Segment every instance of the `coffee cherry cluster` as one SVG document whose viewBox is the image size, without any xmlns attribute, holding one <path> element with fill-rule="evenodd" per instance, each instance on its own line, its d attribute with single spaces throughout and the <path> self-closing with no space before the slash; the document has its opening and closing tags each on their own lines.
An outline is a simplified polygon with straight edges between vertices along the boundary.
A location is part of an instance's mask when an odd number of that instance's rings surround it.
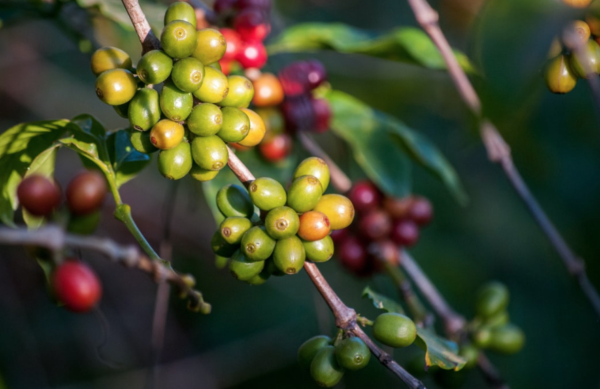
<svg viewBox="0 0 600 389">
<path fill-rule="evenodd" d="M 413 247 L 419 239 L 419 229 L 430 222 L 433 216 L 432 204 L 425 198 L 418 196 L 411 196 L 403 198 L 386 197 L 369 181 L 364 180 L 354 184 L 348 195 L 358 213 L 358 217 L 351 230 L 338 231 L 332 235 L 338 251 L 338 257 L 342 265 L 357 276 L 367 276 L 379 269 L 382 261 L 395 265 L 400 262 L 398 247 Z"/>
<path fill-rule="evenodd" d="M 106 195 L 107 189 L 106 181 L 100 173 L 93 171 L 86 171 L 73 178 L 66 189 L 66 202 L 68 213 L 68 222 L 66 228 L 69 232 L 85 235 L 90 234 L 95 230 L 100 220 L 100 208 Z M 61 190 L 56 182 L 40 175 L 34 174 L 22 180 L 17 189 L 17 197 L 21 206 L 31 215 L 51 220 L 60 206 L 62 198 Z"/>
<path fill-rule="evenodd" d="M 329 183 L 330 175 L 328 165 L 319 158 L 312 157 L 301 162 L 294 173 L 293 180 L 287 192 L 279 182 L 267 177 L 258 178 L 248 184 L 248 191 L 238 185 L 227 185 L 219 190 L 216 200 L 219 209 L 225 218 L 212 238 L 211 243 L 214 252 L 220 256 L 230 258 L 229 270 L 237 279 L 254 284 L 263 284 L 270 275 L 288 275 L 295 274 L 301 270 L 306 259 L 315 262 L 324 262 L 330 259 L 334 251 L 334 245 L 329 233 L 333 230 L 343 229 L 352 223 L 354 215 L 354 209 L 349 199 L 337 194 L 323 194 Z M 255 207 L 260 210 L 260 217 L 255 217 Z"/>
<path fill-rule="evenodd" d="M 333 387 L 340 381 L 346 370 L 359 370 L 367 366 L 370 360 L 371 354 L 369 349 L 361 339 L 356 337 L 339 337 L 334 341 L 328 336 L 324 335 L 320 335 L 309 339 L 301 345 L 298 351 L 298 360 L 303 369 L 309 370 L 312 377 L 319 386 L 326 387 Z"/>
<path fill-rule="evenodd" d="M 114 106 L 118 113 L 129 119 L 131 126 L 130 137 L 133 147 L 140 152 L 149 153 L 159 150 L 158 165 L 160 173 L 168 179 L 178 180 L 190 173 L 192 177 L 200 181 L 212 180 L 227 164 L 229 156 L 226 143 L 234 142 L 247 147 L 255 146 L 261 142 L 265 132 L 265 126 L 260 116 L 248 108 L 254 95 L 253 83 L 245 77 L 238 75 L 224 76 L 218 63 L 226 53 L 227 45 L 224 37 L 219 31 L 209 28 L 196 31 L 196 17 L 194 9 L 186 2 L 177 2 L 170 5 L 165 14 L 165 25 L 161 35 L 162 50 L 150 50 L 139 60 L 134 76 L 130 56 L 118 48 L 110 47 L 99 49 L 92 57 L 92 70 L 97 76 L 96 93 L 103 102 Z M 160 93 L 152 87 L 158 84 L 163 84 Z"/>
<path fill-rule="evenodd" d="M 600 20 L 592 16 L 588 16 L 589 24 L 581 20 L 577 20 L 571 23 L 565 30 L 563 38 L 561 39 L 555 39 L 549 53 L 550 58 L 546 66 L 545 75 L 545 79 L 547 86 L 551 92 L 558 94 L 565 94 L 573 90 L 576 85 L 578 78 L 583 78 L 600 75 L 600 46 L 598 42 L 600 34 Z M 582 52 L 577 55 L 573 52 L 566 50 L 562 46 L 562 39 L 570 39 L 568 40 L 578 39 L 582 47 Z M 591 26 L 595 27 L 592 32 Z"/>
<path fill-rule="evenodd" d="M 492 351 L 504 354 L 513 354 L 521 350 L 524 344 L 525 338 L 522 330 L 518 327 L 510 322 L 509 315 L 507 310 L 509 301 L 509 292 L 507 288 L 504 284 L 497 282 L 491 282 L 482 286 L 477 295 L 476 299 L 475 308 L 476 316 L 472 323 L 471 340 L 473 344 L 464 346 L 461 352 L 469 360 L 473 360 L 472 355 L 475 354 L 470 348 L 481 349 L 488 349 Z"/>
<path fill-rule="evenodd" d="M 270 32 L 269 14 L 271 7 L 271 0 L 217 0 L 214 5 L 214 9 L 219 17 L 221 25 L 228 26 L 220 29 L 227 42 L 227 49 L 225 54 L 219 62 L 226 75 L 240 66 L 246 69 L 253 68 L 260 69 L 267 63 L 267 52 L 263 42 Z"/>
</svg>

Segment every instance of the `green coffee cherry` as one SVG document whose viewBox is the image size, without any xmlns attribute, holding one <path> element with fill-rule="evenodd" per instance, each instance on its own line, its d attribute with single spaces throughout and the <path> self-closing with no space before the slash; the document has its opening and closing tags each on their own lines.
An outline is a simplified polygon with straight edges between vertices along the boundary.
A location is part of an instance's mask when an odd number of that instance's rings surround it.
<svg viewBox="0 0 600 389">
<path fill-rule="evenodd" d="M 266 269 L 266 265 L 261 271 L 261 272 L 250 279 L 245 281 L 249 284 L 257 286 L 266 283 L 266 282 L 270 276 L 270 272 Z"/>
<path fill-rule="evenodd" d="M 146 131 L 150 129 L 160 120 L 161 112 L 159 105 L 159 95 L 156 90 L 149 88 L 143 88 L 138 90 L 132 100 L 130 101 L 128 111 L 128 118 L 133 128 L 139 131 Z"/>
<path fill-rule="evenodd" d="M 315 208 L 322 196 L 323 192 L 322 186 L 319 180 L 313 176 L 302 176 L 295 179 L 292 183 L 288 191 L 287 204 L 292 208 L 299 213 L 307 212 Z"/>
<path fill-rule="evenodd" d="M 218 70 L 222 72 L 222 68 L 219 62 L 213 62 L 215 63 L 211 63 L 205 66 L 208 66 L 214 69 Z"/>
<path fill-rule="evenodd" d="M 243 187 L 233 184 L 222 187 L 218 192 L 216 198 L 216 202 L 219 209 L 224 216 L 229 217 L 238 216 L 247 218 L 251 218 L 254 213 L 254 206 L 247 191 Z"/>
<path fill-rule="evenodd" d="M 265 261 L 265 266 L 271 275 L 279 277 L 284 276 L 287 274 L 278 269 L 273 260 L 272 257 Z"/>
<path fill-rule="evenodd" d="M 138 131 L 132 129 L 130 132 L 130 140 L 135 150 L 142 153 L 149 154 L 154 152 L 158 150 L 152 143 L 150 139 L 150 132 L 148 131 L 144 132 Z"/>
<path fill-rule="evenodd" d="M 275 180 L 267 177 L 263 177 L 257 179 L 250 184 L 249 189 L 249 193 L 253 203 L 261 210 L 266 211 L 285 205 L 287 199 L 285 190 L 281 184 Z"/>
<path fill-rule="evenodd" d="M 514 354 L 521 350 L 525 341 L 525 337 L 523 331 L 518 327 L 510 323 L 502 326 L 491 328 L 491 338 L 488 346 L 490 350 L 505 354 Z"/>
<path fill-rule="evenodd" d="M 473 333 L 471 337 L 474 345 L 479 348 L 488 348 L 491 342 L 492 333 L 491 332 L 491 328 L 486 326 L 482 326 Z"/>
<path fill-rule="evenodd" d="M 107 104 L 115 106 L 128 103 L 133 97 L 137 90 L 137 84 L 132 74 L 127 70 L 118 68 L 103 72 L 96 80 L 96 93 L 100 100 Z"/>
<path fill-rule="evenodd" d="M 95 51 L 91 59 L 91 65 L 92 71 L 96 77 L 103 72 L 109 70 L 119 68 L 130 70 L 132 67 L 132 62 L 130 56 L 124 51 L 115 47 L 104 47 Z"/>
<path fill-rule="evenodd" d="M 228 266 L 230 258 L 228 258 L 216 255 L 215 258 L 215 267 L 218 269 L 223 269 Z"/>
<path fill-rule="evenodd" d="M 171 4 L 167 9 L 164 16 L 164 25 L 166 25 L 173 21 L 180 20 L 186 21 L 196 28 L 197 22 L 195 11 L 193 7 L 189 4 L 183 1 L 179 1 Z"/>
<path fill-rule="evenodd" d="M 164 82 L 170 75 L 173 68 L 173 59 L 160 50 L 151 50 L 142 56 L 142 57 L 138 63 L 136 71 L 140 80 L 147 84 L 158 84 Z"/>
<path fill-rule="evenodd" d="M 311 157 L 302 161 L 299 165 L 295 171 L 293 178 L 296 179 L 302 176 L 313 176 L 317 178 L 321 184 L 323 192 L 327 189 L 330 179 L 330 172 L 327 163 L 323 160 L 319 158 L 315 157 Z M 267 121 L 263 118 L 266 124 Z"/>
<path fill-rule="evenodd" d="M 223 121 L 222 126 L 217 135 L 226 142 L 238 142 L 243 140 L 247 136 L 250 129 L 250 122 L 248 117 L 241 109 L 229 107 L 225 107 L 221 109 Z"/>
<path fill-rule="evenodd" d="M 323 387 L 333 387 L 340 381 L 344 374 L 343 368 L 339 366 L 334 356 L 335 348 L 332 346 L 325 346 L 316 354 L 311 364 L 310 370 L 312 378 L 317 382 L 317 384 Z"/>
<path fill-rule="evenodd" d="M 189 57 L 177 61 L 173 67 L 171 78 L 174 84 L 181 90 L 189 93 L 197 91 L 200 87 L 203 81 L 205 72 L 203 64 L 195 58 Z"/>
<path fill-rule="evenodd" d="M 358 370 L 366 367 L 370 359 L 371 353 L 369 349 L 361 339 L 356 337 L 351 337 L 343 340 L 335 346 L 335 357 L 340 367 L 350 370 Z"/>
<path fill-rule="evenodd" d="M 574 74 L 578 77 L 583 78 L 587 78 L 586 69 L 592 75 L 596 75 L 600 73 L 600 47 L 594 39 L 588 41 L 586 45 L 584 45 L 582 52 L 582 58 L 573 53 L 570 55 L 570 66 Z"/>
<path fill-rule="evenodd" d="M 206 170 L 220 170 L 226 166 L 229 158 L 228 150 L 224 142 L 217 136 L 210 136 L 208 137 L 196 137 L 192 143 L 192 155 L 194 160 L 199 167 Z"/>
<path fill-rule="evenodd" d="M 264 266 L 264 261 L 253 262 L 249 261 L 242 252 L 236 251 L 231 260 L 229 265 L 229 269 L 233 276 L 238 279 L 242 281 L 246 281 L 251 279 L 257 275 L 263 270 Z"/>
<path fill-rule="evenodd" d="M 233 217 L 228 217 L 220 224 L 219 229 L 222 236 L 225 241 L 230 244 L 240 245 L 243 235 L 252 227 L 252 223 L 249 219 L 242 217 L 235 216 Z"/>
<path fill-rule="evenodd" d="M 560 54 L 559 56 L 549 61 L 549 62 L 545 70 L 545 79 L 548 89 L 552 92 L 558 94 L 564 94 L 570 92 L 576 86 L 577 78 L 570 66 L 569 62 L 566 56 Z"/>
<path fill-rule="evenodd" d="M 190 144 L 186 141 L 182 141 L 176 146 L 170 149 L 160 151 L 158 159 L 158 164 L 159 172 L 165 177 L 171 180 L 177 180 L 182 178 L 188 174 L 192 167 L 192 160 Z"/>
<path fill-rule="evenodd" d="M 208 103 L 204 103 L 195 106 L 192 111 L 187 120 L 187 124 L 190 131 L 196 135 L 205 137 L 217 134 L 221 128 L 223 121 L 223 116 L 220 108 L 214 104 Z"/>
<path fill-rule="evenodd" d="M 205 65 L 216 63 L 222 58 L 226 50 L 227 44 L 223 35 L 217 30 L 209 28 L 202 29 L 197 32 L 197 42 L 195 50 L 192 55 L 192 56 L 200 61 Z"/>
<path fill-rule="evenodd" d="M 332 239 L 329 235 L 324 238 L 319 240 L 313 241 L 302 241 L 306 254 L 307 259 L 313 262 L 326 262 L 333 256 L 334 252 L 334 244 Z"/>
<path fill-rule="evenodd" d="M 464 367 L 466 369 L 471 369 L 477 366 L 477 361 L 479 353 L 479 349 L 471 344 L 465 344 L 460 347 L 459 355 L 467 361 Z"/>
<path fill-rule="evenodd" d="M 193 163 L 192 170 L 191 168 L 190 174 L 192 177 L 198 181 L 203 182 L 209 181 L 215 178 L 219 172 L 219 171 L 208 170 L 200 168 L 197 164 Z"/>
<path fill-rule="evenodd" d="M 160 105 L 162 113 L 171 120 L 176 121 L 184 121 L 191 113 L 193 106 L 193 98 L 191 94 L 183 91 L 178 88 L 171 82 L 165 82 L 160 95 Z"/>
<path fill-rule="evenodd" d="M 113 108 L 118 115 L 123 118 L 128 119 L 128 116 L 129 102 L 121 105 L 119 105 L 113 106 Z"/>
<path fill-rule="evenodd" d="M 318 335 L 307 340 L 299 347 L 298 352 L 298 361 L 302 367 L 306 369 L 310 369 L 311 364 L 314 358 L 319 351 L 325 347 L 330 345 L 331 341 L 331 338 L 325 335 Z"/>
<path fill-rule="evenodd" d="M 489 318 L 505 310 L 509 302 L 509 292 L 506 286 L 499 282 L 489 282 L 481 287 L 476 298 L 476 314 L 484 319 Z"/>
<path fill-rule="evenodd" d="M 380 342 L 389 346 L 397 348 L 406 347 L 410 345 L 415 341 L 417 333 L 415 323 L 408 317 L 398 313 L 385 313 L 378 316 L 375 321 L 373 327 L 373 336 Z"/>
<path fill-rule="evenodd" d="M 299 226 L 299 218 L 297 213 L 291 208 L 284 206 L 273 209 L 269 211 L 265 219 L 265 227 L 268 234 L 273 238 L 277 240 L 283 239 L 294 236 L 298 232 Z"/>
<path fill-rule="evenodd" d="M 67 232 L 80 235 L 91 235 L 96 229 L 100 222 L 101 216 L 100 211 L 98 210 L 91 213 L 83 215 L 70 215 L 69 220 L 67 226 Z"/>
<path fill-rule="evenodd" d="M 510 318 L 508 313 L 505 309 L 484 320 L 484 325 L 489 327 L 491 328 L 501 326 L 509 323 L 510 322 Z"/>
<path fill-rule="evenodd" d="M 268 259 L 275 249 L 276 241 L 267 234 L 264 226 L 254 226 L 247 231 L 242 238 L 240 251 L 241 250 L 249 261 L 264 261 Z"/>
<path fill-rule="evenodd" d="M 302 269 L 305 261 L 305 252 L 301 241 L 297 236 L 290 237 L 277 241 L 273 254 L 273 259 L 274 263 L 278 269 L 287 274 L 296 274 Z"/>
<path fill-rule="evenodd" d="M 209 67 L 205 67 L 204 81 L 198 90 L 192 93 L 194 96 L 201 101 L 207 103 L 220 103 L 227 95 L 229 90 L 227 77 L 219 70 Z"/>
<path fill-rule="evenodd" d="M 250 104 L 254 95 L 254 88 L 252 82 L 245 77 L 237 75 L 230 75 L 228 78 L 229 91 L 227 95 L 220 103 L 221 106 L 224 106 L 240 108 L 247 108 Z"/>
<path fill-rule="evenodd" d="M 163 29 L 160 40 L 164 51 L 172 58 L 182 59 L 191 56 L 196 47 L 196 30 L 193 25 L 185 21 L 176 20 L 168 23 Z"/>
<path fill-rule="evenodd" d="M 211 239 L 211 247 L 214 253 L 217 255 L 229 258 L 238 250 L 239 246 L 230 244 L 225 241 L 221 234 L 219 230 L 216 230 Z"/>
</svg>

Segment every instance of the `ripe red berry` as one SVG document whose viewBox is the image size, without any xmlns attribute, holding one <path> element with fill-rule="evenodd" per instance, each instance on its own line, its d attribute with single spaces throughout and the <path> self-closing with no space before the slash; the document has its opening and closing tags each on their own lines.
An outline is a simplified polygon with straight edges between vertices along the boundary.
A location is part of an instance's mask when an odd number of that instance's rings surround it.
<svg viewBox="0 0 600 389">
<path fill-rule="evenodd" d="M 237 5 L 238 1 L 239 0 L 216 0 L 213 6 L 215 12 L 219 14 L 220 14 L 233 10 L 233 8 Z"/>
<path fill-rule="evenodd" d="M 398 247 L 395 243 L 390 240 L 382 240 L 384 241 L 373 242 L 369 245 L 367 249 L 368 253 L 372 258 L 374 262 L 374 265 L 377 270 L 383 270 L 382 262 L 386 262 L 393 266 L 398 266 L 400 262 L 400 256 Z"/>
<path fill-rule="evenodd" d="M 290 135 L 286 133 L 283 133 L 270 136 L 262 142 L 259 146 L 259 150 L 261 154 L 267 161 L 274 162 L 280 161 L 286 157 L 290 154 L 292 149 L 293 141 Z"/>
<path fill-rule="evenodd" d="M 66 191 L 67 203 L 69 209 L 73 214 L 80 215 L 88 214 L 95 211 L 100 208 L 107 192 L 107 185 L 105 179 L 100 173 L 93 171 L 87 171 L 80 174 L 70 181 Z"/>
<path fill-rule="evenodd" d="M 426 198 L 418 196 L 420 197 L 414 197 L 408 213 L 408 218 L 412 219 L 416 224 L 420 226 L 425 225 L 429 223 L 433 217 L 433 208 L 430 202 Z"/>
<path fill-rule="evenodd" d="M 59 187 L 55 183 L 41 175 L 34 174 L 24 179 L 19 185 L 17 189 L 17 197 L 21 206 L 31 214 L 40 217 L 49 215 L 60 203 L 61 195 Z"/>
<path fill-rule="evenodd" d="M 221 68 L 221 72 L 225 75 L 229 75 L 230 74 L 233 63 L 233 61 L 231 60 L 224 60 L 222 59 L 218 61 Z"/>
<path fill-rule="evenodd" d="M 327 78 L 326 72 L 325 68 L 322 63 L 316 60 L 310 60 L 306 61 L 306 65 L 307 71 L 306 77 L 308 82 L 309 89 L 314 89 L 323 83 Z"/>
<path fill-rule="evenodd" d="M 230 61 L 235 59 L 242 50 L 242 42 L 241 38 L 238 33 L 234 30 L 229 28 L 223 28 L 219 30 L 225 39 L 227 44 L 225 53 L 222 58 L 222 60 Z"/>
<path fill-rule="evenodd" d="M 234 19 L 234 27 L 244 41 L 255 41 L 262 42 L 266 37 L 270 31 L 270 25 L 264 13 L 257 9 L 249 8 L 240 12 Z"/>
<path fill-rule="evenodd" d="M 286 129 L 291 132 L 306 130 L 312 129 L 314 124 L 314 114 L 310 97 L 306 95 L 301 95 L 293 97 L 288 97 L 286 93 L 286 98 L 283 103 L 281 109 L 285 119 L 286 125 Z"/>
<path fill-rule="evenodd" d="M 338 229 L 340 230 L 335 230 L 331 231 L 330 235 L 336 247 L 338 247 L 349 235 L 348 229 Z"/>
<path fill-rule="evenodd" d="M 279 73 L 279 78 L 285 93 L 286 97 L 294 97 L 307 94 L 310 89 L 310 84 L 308 79 L 308 75 L 310 71 L 310 68 L 307 62 L 302 61 L 300 62 L 295 62 L 282 69 Z"/>
<path fill-rule="evenodd" d="M 393 219 L 400 219 L 407 218 L 410 209 L 412 205 L 413 197 L 398 198 L 386 197 L 383 201 L 383 205 L 384 209 L 388 212 Z"/>
<path fill-rule="evenodd" d="M 236 58 L 241 65 L 245 68 L 262 68 L 266 64 L 267 58 L 267 53 L 265 48 L 263 44 L 258 41 L 253 42 L 244 42 L 241 50 L 238 54 Z"/>
<path fill-rule="evenodd" d="M 362 216 L 359 222 L 359 230 L 360 234 L 369 240 L 380 240 L 388 237 L 392 227 L 392 222 L 388 214 L 382 210 L 376 209 L 369 212 Z"/>
<path fill-rule="evenodd" d="M 330 126 L 331 110 L 328 101 L 324 99 L 311 99 L 312 108 L 314 117 L 313 131 L 320 133 L 324 132 L 328 130 Z"/>
<path fill-rule="evenodd" d="M 340 244 L 339 251 L 339 260 L 344 267 L 355 274 L 360 276 L 369 274 L 371 268 L 370 261 L 368 260 L 366 248 L 360 240 L 353 236 L 349 236 Z"/>
<path fill-rule="evenodd" d="M 101 297 L 102 291 L 101 285 L 96 275 L 86 264 L 72 260 L 68 260 L 57 268 L 52 276 L 52 287 L 58 299 L 65 304 L 66 309 L 76 312 L 84 312 L 89 310 L 95 306 Z"/>
<path fill-rule="evenodd" d="M 417 243 L 419 236 L 419 229 L 416 223 L 409 219 L 402 219 L 394 222 L 391 233 L 391 239 L 398 244 L 405 246 L 410 247 Z"/>
<path fill-rule="evenodd" d="M 379 204 L 381 197 L 379 190 L 375 186 L 374 184 L 367 180 L 362 180 L 355 183 L 348 194 L 349 199 L 351 200 L 357 212 L 365 212 L 376 208 Z"/>
</svg>

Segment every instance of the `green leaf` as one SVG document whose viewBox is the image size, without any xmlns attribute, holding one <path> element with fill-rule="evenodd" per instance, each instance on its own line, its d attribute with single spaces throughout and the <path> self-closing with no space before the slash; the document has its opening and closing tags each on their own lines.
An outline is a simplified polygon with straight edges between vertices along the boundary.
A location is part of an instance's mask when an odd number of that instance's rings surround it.
<svg viewBox="0 0 600 389">
<path fill-rule="evenodd" d="M 384 34 L 375 34 L 339 23 L 306 23 L 293 26 L 283 31 L 268 48 L 270 54 L 319 50 L 332 50 L 344 53 L 361 54 L 391 60 L 419 65 L 431 69 L 446 69 L 446 64 L 438 49 L 423 30 L 412 27 L 398 28 Z M 464 70 L 475 74 L 474 68 L 467 57 L 455 49 L 455 56 Z"/>
<path fill-rule="evenodd" d="M 106 142 L 107 133 L 103 125 L 91 115 L 83 114 L 72 119 L 71 122 L 76 126 L 75 128 L 79 131 L 73 131 L 73 136 L 80 141 L 86 143 L 95 145 L 95 158 L 99 159 L 106 165 L 110 165 L 110 158 Z"/>
<path fill-rule="evenodd" d="M 125 9 L 121 0 L 77 0 L 77 3 L 83 8 L 97 7 L 101 14 L 107 18 L 117 23 L 123 28 L 130 31 L 133 31 L 133 27 L 130 19 Z M 152 27 L 159 32 L 163 25 L 164 15 L 167 7 L 161 4 L 140 2 L 141 7 L 147 19 Z"/>
<path fill-rule="evenodd" d="M 362 292 L 362 298 L 369 298 L 372 302 L 375 308 L 384 310 L 388 312 L 404 314 L 404 311 L 400 305 L 390 298 L 375 292 L 368 286 Z"/>
<path fill-rule="evenodd" d="M 33 161 L 25 175 L 27 177 L 33 174 L 38 174 L 53 180 L 57 150 L 60 146 L 60 144 L 55 144 L 38 155 Z M 44 223 L 44 218 L 31 215 L 30 213 L 23 209 L 23 219 L 28 227 L 33 229 L 38 228 Z"/>
<path fill-rule="evenodd" d="M 68 120 L 54 120 L 19 124 L 11 128 L 0 135 L 0 222 L 10 226 L 14 226 L 13 218 L 14 211 L 17 207 L 16 189 L 35 157 L 50 146 L 66 132 L 71 126 Z"/>
<path fill-rule="evenodd" d="M 410 176 L 411 164 L 402 146 L 395 136 L 388 131 L 388 123 L 371 108 L 358 100 L 342 92 L 334 91 L 329 91 L 325 96 L 329 101 L 332 111 L 331 129 L 348 143 L 352 149 L 355 160 L 371 180 L 390 196 L 401 197 L 411 194 L 411 180 Z"/>
<path fill-rule="evenodd" d="M 456 171 L 436 146 L 425 136 L 408 127 L 399 120 L 391 116 L 375 110 L 351 96 L 342 92 L 329 90 L 325 95 L 331 105 L 333 113 L 332 129 L 349 143 L 353 148 L 357 162 L 361 165 L 369 177 L 390 195 L 403 196 L 410 192 L 409 164 L 398 156 L 407 155 L 431 172 L 444 183 L 456 200 L 461 204 L 466 204 L 467 196 Z M 373 132 L 367 140 L 364 133 Z"/>
<path fill-rule="evenodd" d="M 131 143 L 128 132 L 124 130 L 119 130 L 109 136 L 107 141 L 112 167 L 116 174 L 116 180 L 117 188 L 132 179 L 150 163 L 150 156 L 136 150 Z"/>
<path fill-rule="evenodd" d="M 416 344 L 421 348 L 426 351 L 425 358 L 426 366 L 429 367 L 435 365 L 446 370 L 453 370 L 457 371 L 463 368 L 467 360 L 458 355 L 459 349 L 456 343 L 438 336 L 432 331 L 428 329 L 417 327 L 417 339 Z"/>
</svg>

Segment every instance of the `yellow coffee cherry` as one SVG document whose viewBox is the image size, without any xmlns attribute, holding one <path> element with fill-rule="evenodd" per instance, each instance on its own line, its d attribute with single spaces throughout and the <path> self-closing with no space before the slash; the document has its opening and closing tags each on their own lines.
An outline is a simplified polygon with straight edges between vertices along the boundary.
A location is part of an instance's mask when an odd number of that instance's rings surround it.
<svg viewBox="0 0 600 389">
<path fill-rule="evenodd" d="M 95 51 L 91 59 L 91 68 L 93 73 L 97 76 L 107 70 L 118 68 L 127 69 L 132 69 L 132 61 L 129 55 L 124 51 L 115 47 L 104 47 Z"/>
<path fill-rule="evenodd" d="M 124 104 L 130 101 L 137 91 L 137 83 L 132 73 L 124 69 L 117 68 L 105 71 L 96 79 L 96 94 L 104 103 L 115 106 Z"/>
<path fill-rule="evenodd" d="M 264 137 L 266 131 L 264 122 L 260 116 L 255 112 L 251 110 L 246 108 L 240 109 L 247 115 L 250 123 L 250 129 L 247 135 L 243 140 L 238 142 L 241 146 L 252 147 L 258 145 Z"/>
<path fill-rule="evenodd" d="M 576 8 L 584 8 L 589 6 L 592 1 L 593 0 L 562 0 L 564 4 Z"/>
<path fill-rule="evenodd" d="M 184 134 L 184 129 L 182 125 L 176 122 L 164 118 L 153 126 L 150 133 L 150 139 L 153 145 L 158 148 L 164 150 L 170 149 L 178 145 L 183 140 Z"/>
<path fill-rule="evenodd" d="M 561 94 L 567 93 L 575 87 L 577 80 L 568 63 L 567 59 L 563 54 L 549 61 L 549 63 L 545 71 L 545 77 L 546 83 L 550 91 L 554 93 Z"/>
</svg>

